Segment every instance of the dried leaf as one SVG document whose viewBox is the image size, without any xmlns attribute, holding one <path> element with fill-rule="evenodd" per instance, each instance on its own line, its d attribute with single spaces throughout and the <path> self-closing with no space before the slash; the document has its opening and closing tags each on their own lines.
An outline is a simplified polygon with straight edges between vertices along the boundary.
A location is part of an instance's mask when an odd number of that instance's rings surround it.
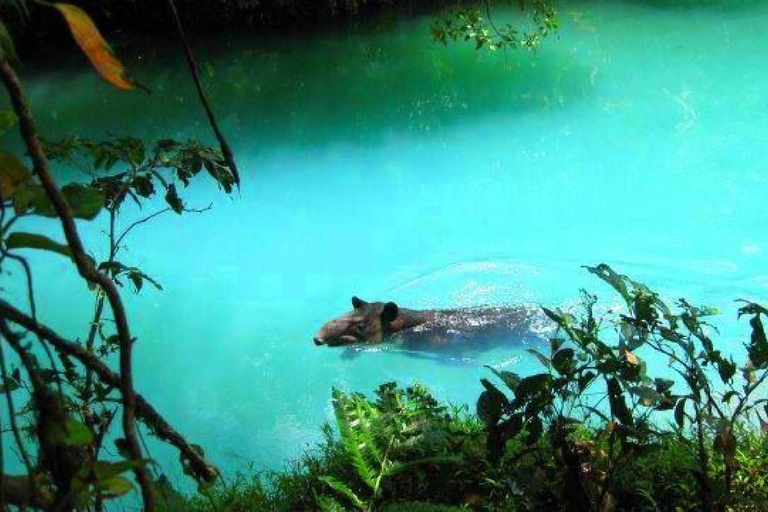
<svg viewBox="0 0 768 512">
<path fill-rule="evenodd" d="M 96 69 L 105 79 L 118 88 L 126 90 L 137 88 L 146 89 L 129 77 L 123 65 L 118 59 L 87 13 L 78 7 L 70 4 L 57 3 L 53 5 L 64 17 L 77 44 L 86 55 Z"/>
</svg>

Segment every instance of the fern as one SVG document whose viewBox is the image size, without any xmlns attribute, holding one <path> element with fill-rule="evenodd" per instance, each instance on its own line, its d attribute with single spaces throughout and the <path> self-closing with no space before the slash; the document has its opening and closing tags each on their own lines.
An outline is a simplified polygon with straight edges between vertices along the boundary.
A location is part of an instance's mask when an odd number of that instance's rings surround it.
<svg viewBox="0 0 768 512">
<path fill-rule="evenodd" d="M 320 477 L 321 481 L 360 510 L 370 511 L 381 496 L 386 479 L 421 466 L 454 463 L 460 459 L 442 454 L 428 453 L 430 448 L 439 444 L 445 447 L 445 426 L 448 422 L 446 413 L 423 387 L 415 386 L 405 391 L 399 390 L 392 384 L 385 384 L 377 391 L 378 399 L 374 404 L 360 394 L 346 394 L 334 388 L 332 393 L 334 410 L 343 448 L 359 481 L 356 492 L 354 482 L 343 482 L 331 476 Z M 330 510 L 326 495 L 318 498 L 318 505 L 325 510 Z"/>
</svg>

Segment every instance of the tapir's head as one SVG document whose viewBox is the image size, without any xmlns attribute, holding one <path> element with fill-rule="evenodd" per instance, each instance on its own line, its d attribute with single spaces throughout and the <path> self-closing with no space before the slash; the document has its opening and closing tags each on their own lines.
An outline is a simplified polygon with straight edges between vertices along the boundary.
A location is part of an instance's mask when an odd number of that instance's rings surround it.
<svg viewBox="0 0 768 512">
<path fill-rule="evenodd" d="M 352 297 L 353 310 L 340 317 L 327 322 L 314 337 L 314 344 L 319 345 L 337 346 L 355 344 L 370 344 L 382 342 L 389 329 L 389 324 L 398 317 L 398 306 L 392 302 L 367 302 L 356 297 Z"/>
</svg>

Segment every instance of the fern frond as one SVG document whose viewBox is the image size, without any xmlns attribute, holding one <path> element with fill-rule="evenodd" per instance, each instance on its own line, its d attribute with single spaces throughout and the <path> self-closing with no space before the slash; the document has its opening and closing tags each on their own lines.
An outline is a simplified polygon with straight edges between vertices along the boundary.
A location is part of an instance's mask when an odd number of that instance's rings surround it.
<svg viewBox="0 0 768 512">
<path fill-rule="evenodd" d="M 323 512 L 345 512 L 345 508 L 337 501 L 333 498 L 328 496 L 323 495 L 323 496 L 318 497 L 316 501 L 320 511 Z"/>
<path fill-rule="evenodd" d="M 331 476 L 323 476 L 318 478 L 325 483 L 335 491 L 343 495 L 359 509 L 365 509 L 365 504 L 351 488 L 341 481 Z"/>
<path fill-rule="evenodd" d="M 363 452 L 367 445 L 376 443 L 365 427 L 366 423 L 364 417 L 361 421 L 360 411 L 350 401 L 354 402 L 354 397 L 348 397 L 341 391 L 335 389 L 332 391 L 333 397 L 333 404 L 341 439 L 345 449 L 353 464 L 361 480 L 373 490 L 375 484 L 377 472 Z"/>
</svg>

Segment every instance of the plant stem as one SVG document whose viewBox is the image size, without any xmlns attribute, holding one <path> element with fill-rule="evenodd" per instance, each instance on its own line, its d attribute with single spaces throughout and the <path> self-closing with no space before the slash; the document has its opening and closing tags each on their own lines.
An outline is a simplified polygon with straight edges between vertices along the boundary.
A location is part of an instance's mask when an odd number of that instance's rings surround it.
<svg viewBox="0 0 768 512">
<path fill-rule="evenodd" d="M 86 350 L 79 344 L 67 341 L 43 324 L 34 323 L 31 318 L 0 298 L 0 317 L 4 317 L 9 321 L 37 334 L 44 340 L 52 344 L 55 349 L 77 360 L 84 366 L 93 370 L 94 374 L 104 383 L 115 387 L 119 387 L 120 377 L 110 370 L 97 356 Z M 208 482 L 212 482 L 218 477 L 219 473 L 215 467 L 207 463 L 193 447 L 140 395 L 136 393 L 136 412 L 140 419 L 153 430 L 154 435 L 176 447 L 184 458 L 188 460 L 198 479 Z"/>
<path fill-rule="evenodd" d="M 55 210 L 61 222 L 65 237 L 70 248 L 79 273 L 87 281 L 102 288 L 108 299 L 115 319 L 120 340 L 120 387 L 123 398 L 123 429 L 130 457 L 135 460 L 143 459 L 135 430 L 135 408 L 136 400 L 133 388 L 131 348 L 132 342 L 126 312 L 118 291 L 113 281 L 95 269 L 90 262 L 80 238 L 70 209 L 63 195 L 56 185 L 50 172 L 47 160 L 38 137 L 36 124 L 29 107 L 21 82 L 2 51 L 0 51 L 0 76 L 8 92 L 15 112 L 19 120 L 21 134 L 33 164 L 34 170 Z M 153 512 L 157 508 L 149 474 L 143 465 L 138 465 L 134 471 L 142 492 L 142 497 L 146 512 Z"/>
</svg>

